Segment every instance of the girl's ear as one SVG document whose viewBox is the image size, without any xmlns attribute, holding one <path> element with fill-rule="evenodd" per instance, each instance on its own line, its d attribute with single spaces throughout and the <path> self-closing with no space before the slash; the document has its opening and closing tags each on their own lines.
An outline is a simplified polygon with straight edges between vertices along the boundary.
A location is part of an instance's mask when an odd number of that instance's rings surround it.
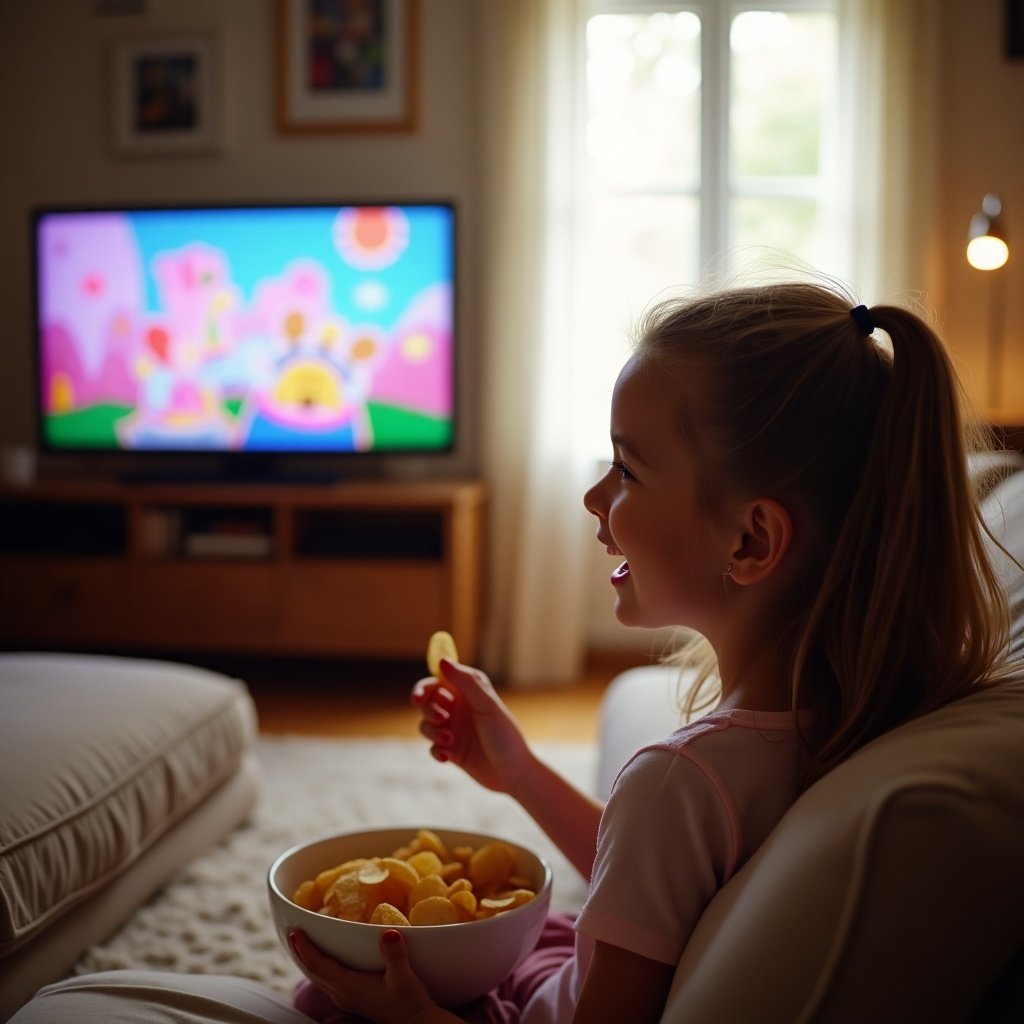
<svg viewBox="0 0 1024 1024">
<path fill-rule="evenodd" d="M 753 585 L 766 579 L 779 567 L 790 548 L 793 537 L 793 522 L 788 510 L 774 499 L 756 499 L 745 508 L 742 533 L 731 557 L 730 579 L 739 585 Z"/>
</svg>

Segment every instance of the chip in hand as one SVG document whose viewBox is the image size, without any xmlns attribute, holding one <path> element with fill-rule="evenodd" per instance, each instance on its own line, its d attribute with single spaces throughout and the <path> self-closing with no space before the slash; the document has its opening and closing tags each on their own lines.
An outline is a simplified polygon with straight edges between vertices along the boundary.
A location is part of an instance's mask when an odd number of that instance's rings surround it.
<svg viewBox="0 0 1024 1024">
<path fill-rule="evenodd" d="M 454 662 L 458 662 L 458 652 L 453 638 L 447 631 L 435 631 L 429 639 L 426 656 L 428 669 L 431 675 L 435 677 L 440 677 L 440 663 L 442 658 L 447 658 Z"/>
</svg>

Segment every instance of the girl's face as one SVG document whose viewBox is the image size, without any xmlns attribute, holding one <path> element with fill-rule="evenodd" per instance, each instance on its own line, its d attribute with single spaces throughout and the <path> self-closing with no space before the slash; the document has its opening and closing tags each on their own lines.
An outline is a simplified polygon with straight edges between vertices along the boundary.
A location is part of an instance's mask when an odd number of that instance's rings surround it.
<svg viewBox="0 0 1024 1024">
<path fill-rule="evenodd" d="M 728 566 L 729 544 L 722 527 L 717 527 L 698 496 L 695 456 L 682 439 L 677 425 L 680 382 L 649 359 L 634 356 L 621 371 L 614 390 L 611 408 L 611 435 L 614 457 L 607 474 L 584 495 L 584 506 L 599 519 L 597 537 L 613 555 L 625 558 L 610 576 L 616 595 L 615 615 L 623 624 L 642 627 L 689 626 L 707 635 L 712 626 L 712 616 L 726 594 L 722 576 Z"/>
</svg>

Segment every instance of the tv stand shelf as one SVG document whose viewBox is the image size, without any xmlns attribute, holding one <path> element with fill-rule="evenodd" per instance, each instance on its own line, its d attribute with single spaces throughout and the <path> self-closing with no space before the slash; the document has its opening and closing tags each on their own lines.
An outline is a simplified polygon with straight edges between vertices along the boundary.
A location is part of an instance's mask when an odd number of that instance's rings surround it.
<svg viewBox="0 0 1024 1024">
<path fill-rule="evenodd" d="M 420 657 L 432 630 L 449 629 L 467 661 L 477 658 L 483 583 L 484 488 L 479 482 L 370 482 L 312 486 L 44 481 L 0 487 L 0 641 L 6 646 L 40 645 L 143 650 L 196 650 L 406 659 Z"/>
</svg>

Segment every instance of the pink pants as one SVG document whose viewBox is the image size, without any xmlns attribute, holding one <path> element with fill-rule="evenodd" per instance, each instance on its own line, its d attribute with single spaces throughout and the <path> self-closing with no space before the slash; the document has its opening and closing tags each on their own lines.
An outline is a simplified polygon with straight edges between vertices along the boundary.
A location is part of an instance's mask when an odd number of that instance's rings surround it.
<svg viewBox="0 0 1024 1024">
<path fill-rule="evenodd" d="M 574 915 L 553 915 L 548 918 L 534 951 L 495 989 L 479 1000 L 454 1012 L 472 1024 L 518 1024 L 523 1009 L 540 984 L 557 971 L 575 952 Z M 328 996 L 311 982 L 304 979 L 298 983 L 294 993 L 294 1004 L 296 1009 L 322 1024 L 344 1024 L 358 1019 L 337 1009 Z"/>
</svg>

